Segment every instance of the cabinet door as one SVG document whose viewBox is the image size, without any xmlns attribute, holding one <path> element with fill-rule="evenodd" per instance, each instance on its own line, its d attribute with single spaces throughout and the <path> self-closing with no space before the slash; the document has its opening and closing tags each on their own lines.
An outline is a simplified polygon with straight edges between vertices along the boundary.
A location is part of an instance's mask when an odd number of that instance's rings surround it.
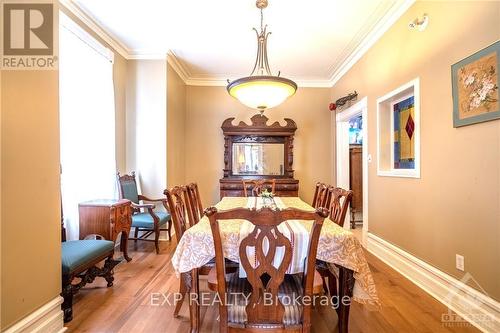
<svg viewBox="0 0 500 333">
<path fill-rule="evenodd" d="M 362 149 L 357 147 L 353 148 L 350 148 L 350 187 L 353 192 L 353 196 L 351 206 L 354 210 L 361 211 L 362 209 L 362 204 L 363 200 L 362 193 Z"/>
</svg>

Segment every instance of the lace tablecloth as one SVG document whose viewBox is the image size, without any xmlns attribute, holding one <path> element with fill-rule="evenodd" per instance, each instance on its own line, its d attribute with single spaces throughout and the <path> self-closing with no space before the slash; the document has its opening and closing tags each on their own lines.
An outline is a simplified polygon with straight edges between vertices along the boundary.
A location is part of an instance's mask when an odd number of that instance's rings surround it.
<svg viewBox="0 0 500 333">
<path fill-rule="evenodd" d="M 361 243 L 351 232 L 326 219 L 323 225 L 319 240 L 317 258 L 330 264 L 340 265 L 353 271 L 355 281 L 353 293 L 353 299 L 361 303 L 379 305 L 379 301 L 372 275 L 365 257 Z M 172 259 L 173 266 L 177 274 L 183 273 L 202 266 L 210 261 L 215 255 L 214 244 L 208 218 L 204 217 L 201 221 L 186 231 L 178 244 Z M 232 261 L 239 262 L 240 227 L 247 221 L 241 220 L 223 220 L 219 222 L 223 246 L 224 256 Z M 249 206 L 249 198 L 235 197 L 225 197 L 216 205 L 217 209 L 222 210 Z M 297 197 L 280 197 L 278 207 L 292 207 L 307 210 L 314 210 L 312 207 Z M 303 221 L 303 226 L 309 230 L 312 225 L 311 221 Z M 332 272 L 336 274 L 335 265 L 330 265 Z"/>
</svg>

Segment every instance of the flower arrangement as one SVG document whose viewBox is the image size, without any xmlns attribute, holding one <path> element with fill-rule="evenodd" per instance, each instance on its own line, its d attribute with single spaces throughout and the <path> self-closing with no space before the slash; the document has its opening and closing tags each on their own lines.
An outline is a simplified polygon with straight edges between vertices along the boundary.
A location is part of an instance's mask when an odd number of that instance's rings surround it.
<svg viewBox="0 0 500 333">
<path fill-rule="evenodd" d="M 263 198 L 272 198 L 274 197 L 274 193 L 271 192 L 266 188 L 261 192 L 260 196 Z"/>
</svg>

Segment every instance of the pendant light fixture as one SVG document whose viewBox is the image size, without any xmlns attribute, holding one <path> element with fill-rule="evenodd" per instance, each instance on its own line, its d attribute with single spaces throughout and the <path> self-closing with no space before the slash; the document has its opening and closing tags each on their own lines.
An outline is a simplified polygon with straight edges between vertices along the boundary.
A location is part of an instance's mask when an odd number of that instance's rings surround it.
<svg viewBox="0 0 500 333">
<path fill-rule="evenodd" d="M 257 109 L 262 113 L 267 109 L 277 106 L 283 102 L 289 97 L 295 94 L 297 87 L 296 83 L 289 79 L 281 77 L 279 71 L 277 76 L 273 76 L 269 66 L 267 54 L 267 39 L 270 33 L 266 31 L 268 27 L 263 25 L 263 9 L 268 6 L 268 0 L 256 0 L 256 6 L 260 9 L 261 15 L 261 22 L 260 33 L 254 28 L 257 35 L 258 46 L 255 64 L 250 76 L 244 77 L 231 82 L 228 80 L 227 90 L 229 94 L 237 99 L 243 104 L 253 109 Z"/>
</svg>

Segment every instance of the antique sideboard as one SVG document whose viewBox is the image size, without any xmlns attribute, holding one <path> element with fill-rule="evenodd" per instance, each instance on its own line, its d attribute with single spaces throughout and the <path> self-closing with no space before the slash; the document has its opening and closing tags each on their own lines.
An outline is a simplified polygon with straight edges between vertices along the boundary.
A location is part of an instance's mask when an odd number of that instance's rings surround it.
<svg viewBox="0 0 500 333">
<path fill-rule="evenodd" d="M 279 196 L 298 196 L 299 181 L 294 179 L 293 160 L 293 145 L 294 135 L 297 128 L 296 123 L 291 119 L 285 117 L 286 125 L 282 126 L 277 122 L 267 126 L 268 117 L 258 114 L 252 117 L 250 126 L 244 122 L 234 125 L 232 121 L 236 118 L 229 118 L 224 121 L 221 127 L 224 135 L 224 161 L 223 178 L 219 180 L 220 188 L 220 197 L 231 196 L 244 196 L 242 180 L 261 179 L 276 179 L 275 194 Z"/>
</svg>

